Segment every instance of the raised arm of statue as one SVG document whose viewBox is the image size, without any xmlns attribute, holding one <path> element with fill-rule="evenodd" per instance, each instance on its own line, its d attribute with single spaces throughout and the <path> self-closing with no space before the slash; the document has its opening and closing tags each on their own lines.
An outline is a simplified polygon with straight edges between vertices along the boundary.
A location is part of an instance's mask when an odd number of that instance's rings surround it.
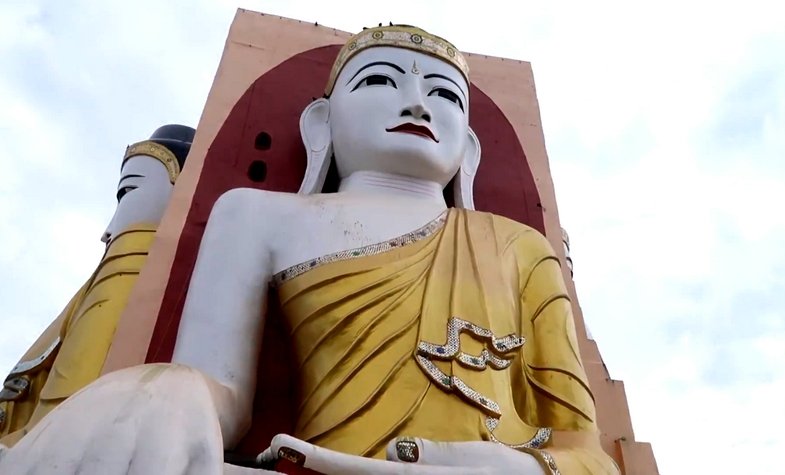
<svg viewBox="0 0 785 475">
<path fill-rule="evenodd" d="M 272 264 L 263 226 L 253 224 L 267 222 L 260 197 L 267 193 L 249 189 L 235 189 L 223 195 L 216 203 L 211 213 L 191 280 L 172 361 L 187 365 L 200 371 L 213 380 L 211 384 L 221 385 L 215 389 L 223 396 L 215 401 L 226 446 L 230 446 L 242 436 L 250 421 L 255 387 L 256 367 L 261 344 L 267 286 L 272 275 Z"/>
</svg>

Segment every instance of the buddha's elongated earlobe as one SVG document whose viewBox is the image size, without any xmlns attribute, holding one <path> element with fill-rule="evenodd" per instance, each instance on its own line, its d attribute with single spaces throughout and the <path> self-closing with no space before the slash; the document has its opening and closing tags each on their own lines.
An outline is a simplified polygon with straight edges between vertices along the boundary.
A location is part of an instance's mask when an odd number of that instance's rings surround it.
<svg viewBox="0 0 785 475">
<path fill-rule="evenodd" d="M 470 127 L 468 130 L 468 139 L 463 161 L 459 171 L 453 182 L 454 201 L 456 207 L 465 209 L 474 210 L 473 191 L 473 185 L 481 157 L 481 148 L 480 143 L 476 135 Z"/>
<path fill-rule="evenodd" d="M 300 116 L 300 127 L 301 135 L 307 154 L 307 162 L 305 174 L 298 193 L 303 194 L 321 193 L 330 164 L 332 152 L 332 144 L 329 120 L 329 103 L 327 99 L 321 98 L 309 104 Z"/>
</svg>

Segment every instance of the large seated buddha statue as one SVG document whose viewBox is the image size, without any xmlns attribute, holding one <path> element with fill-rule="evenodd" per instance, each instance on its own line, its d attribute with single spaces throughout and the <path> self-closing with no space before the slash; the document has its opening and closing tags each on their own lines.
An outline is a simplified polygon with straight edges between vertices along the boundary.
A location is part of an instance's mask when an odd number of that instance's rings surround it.
<svg viewBox="0 0 785 475">
<path fill-rule="evenodd" d="M 115 213 L 101 238 L 106 245 L 105 253 L 92 275 L 73 297 L 65 308 L 35 342 L 7 377 L 0 395 L 0 443 L 11 446 L 34 427 L 43 417 L 68 397 L 99 377 L 119 318 L 146 258 L 158 224 L 169 201 L 173 186 L 188 153 L 195 130 L 189 127 L 174 124 L 158 127 L 150 139 L 128 146 L 121 165 L 121 175 L 117 187 L 117 205 Z"/>
<path fill-rule="evenodd" d="M 445 473 L 610 474 L 619 470 L 600 447 L 594 403 L 579 354 L 571 308 L 558 259 L 542 234 L 524 224 L 473 209 L 473 182 L 481 157 L 480 143 L 469 125 L 469 71 L 465 59 L 452 44 L 415 27 L 392 26 L 367 29 L 351 38 L 339 52 L 323 97 L 307 105 L 299 122 L 309 163 L 299 194 L 240 188 L 224 193 L 212 209 L 191 278 L 171 364 L 142 365 L 107 374 L 52 412 L 46 423 L 0 457 L 0 467 L 57 466 L 59 473 L 230 473 L 236 469 L 224 464 L 223 453 L 236 445 L 250 425 L 256 387 L 277 384 L 258 369 L 270 287 L 276 296 L 290 353 L 275 356 L 289 361 L 297 388 L 292 432 L 275 436 L 251 473 L 275 470 L 279 459 L 322 473 Z M 341 180 L 336 193 L 321 192 L 331 163 Z M 59 429 L 78 426 L 79 430 L 64 438 Z M 271 415 L 281 410 L 273 406 L 264 408 Z"/>
</svg>

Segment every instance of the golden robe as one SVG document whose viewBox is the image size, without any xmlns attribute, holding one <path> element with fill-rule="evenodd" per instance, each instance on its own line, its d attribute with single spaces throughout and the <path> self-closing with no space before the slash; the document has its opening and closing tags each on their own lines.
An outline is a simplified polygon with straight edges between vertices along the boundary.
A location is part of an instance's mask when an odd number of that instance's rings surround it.
<svg viewBox="0 0 785 475">
<path fill-rule="evenodd" d="M 600 448 L 593 399 L 579 355 L 571 307 L 558 261 L 546 239 L 535 230 L 516 222 L 486 213 L 452 209 L 423 228 L 387 242 L 326 256 L 288 269 L 275 277 L 280 303 L 293 348 L 299 395 L 295 436 L 323 447 L 347 453 L 384 458 L 386 443 L 398 436 L 413 436 L 439 441 L 496 441 L 533 454 L 550 473 L 581 474 L 619 473 L 614 463 Z"/>
<path fill-rule="evenodd" d="M 64 310 L 26 354 L 22 361 L 12 371 L 6 381 L 22 377 L 29 379 L 29 386 L 21 397 L 14 400 L 0 402 L 0 409 L 5 411 L 5 422 L 0 429 L 0 443 L 11 446 L 34 427 L 42 418 L 68 397 L 98 378 L 106 358 L 121 314 L 126 306 L 130 293 L 147 258 L 147 254 L 155 235 L 155 228 L 151 226 L 135 226 L 117 235 L 112 241 L 96 270 L 88 281 L 72 299 Z"/>
</svg>

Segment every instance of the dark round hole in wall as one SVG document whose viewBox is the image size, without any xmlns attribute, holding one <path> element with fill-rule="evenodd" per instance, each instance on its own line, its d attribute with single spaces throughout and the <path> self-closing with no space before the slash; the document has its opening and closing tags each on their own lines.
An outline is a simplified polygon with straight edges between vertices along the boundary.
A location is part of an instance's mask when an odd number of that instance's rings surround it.
<svg viewBox="0 0 785 475">
<path fill-rule="evenodd" d="M 247 174 L 250 180 L 254 182 L 262 182 L 266 179 L 267 169 L 266 163 L 262 161 L 257 160 L 252 162 L 249 167 Z"/>
<path fill-rule="evenodd" d="M 270 149 L 271 145 L 271 136 L 266 132 L 261 132 L 256 136 L 254 145 L 257 150 L 266 150 Z"/>
</svg>

